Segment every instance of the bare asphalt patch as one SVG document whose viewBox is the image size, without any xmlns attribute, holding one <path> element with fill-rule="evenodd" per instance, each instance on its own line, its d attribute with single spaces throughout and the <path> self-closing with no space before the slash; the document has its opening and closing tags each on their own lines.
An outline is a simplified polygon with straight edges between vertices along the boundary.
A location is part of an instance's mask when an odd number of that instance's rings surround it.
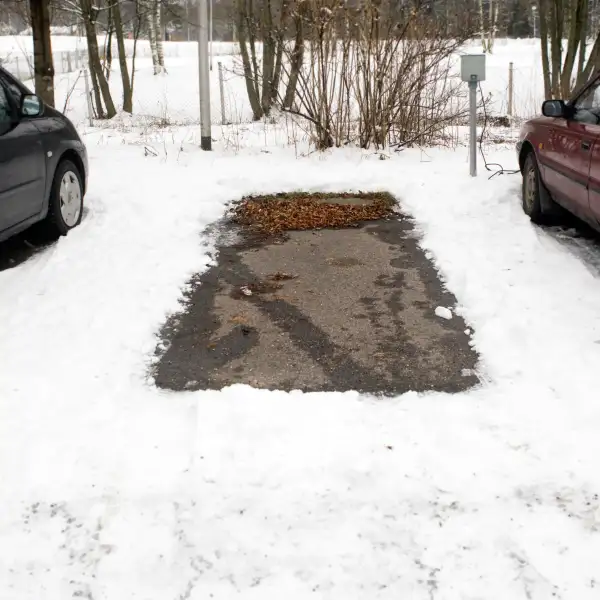
<svg viewBox="0 0 600 600">
<path fill-rule="evenodd" d="M 230 384 L 243 383 L 259 388 L 309 391 L 356 390 L 367 393 L 393 395 L 412 390 L 462 391 L 478 383 L 475 373 L 477 357 L 470 346 L 465 322 L 455 314 L 450 321 L 435 316 L 436 306 L 454 306 L 456 300 L 442 285 L 433 266 L 420 248 L 411 221 L 401 216 L 363 223 L 354 228 L 292 231 L 283 239 L 253 237 L 228 222 L 221 223 L 217 265 L 193 280 L 185 311 L 169 319 L 162 331 L 159 358 L 153 372 L 157 386 L 174 390 L 219 389 Z"/>
</svg>

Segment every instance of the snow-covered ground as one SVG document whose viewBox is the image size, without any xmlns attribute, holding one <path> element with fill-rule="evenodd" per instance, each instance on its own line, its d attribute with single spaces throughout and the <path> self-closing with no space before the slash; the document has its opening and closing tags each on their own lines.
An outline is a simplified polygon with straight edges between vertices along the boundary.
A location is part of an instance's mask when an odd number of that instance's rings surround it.
<svg viewBox="0 0 600 600">
<path fill-rule="evenodd" d="M 66 238 L 0 277 L 0 598 L 10 600 L 62 600 L 73 597 L 113 600 L 270 598 L 500 600 L 597 599 L 600 592 L 600 410 L 597 375 L 600 358 L 600 282 L 596 271 L 546 232 L 532 226 L 519 208 L 519 176 L 469 179 L 466 150 L 408 150 L 383 161 L 375 154 L 348 148 L 324 154 L 309 153 L 302 136 L 281 126 L 259 124 L 216 130 L 215 152 L 201 153 L 196 126 L 146 130 L 122 120 L 105 129 L 81 128 L 90 154 L 90 185 L 84 222 Z M 147 377 L 157 333 L 167 314 L 177 310 L 186 279 L 212 264 L 214 243 L 205 228 L 223 215 L 227 202 L 247 194 L 297 190 L 390 190 L 414 218 L 425 247 L 458 300 L 457 310 L 474 330 L 473 342 L 481 357 L 482 385 L 470 392 L 456 395 L 409 393 L 389 401 L 355 394 L 266 392 L 238 386 L 217 392 L 171 393 L 156 389 Z M 512 150 L 497 150 L 488 158 L 513 169 L 517 162 Z"/>
</svg>

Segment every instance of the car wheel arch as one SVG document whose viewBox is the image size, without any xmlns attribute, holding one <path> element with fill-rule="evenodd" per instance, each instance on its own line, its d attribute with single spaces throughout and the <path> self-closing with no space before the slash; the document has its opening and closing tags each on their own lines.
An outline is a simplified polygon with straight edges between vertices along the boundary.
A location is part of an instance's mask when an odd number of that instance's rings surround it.
<svg viewBox="0 0 600 600">
<path fill-rule="evenodd" d="M 76 166 L 79 171 L 79 174 L 81 178 L 83 188 L 85 188 L 81 191 L 85 194 L 86 177 L 85 166 L 79 154 L 75 150 L 68 148 L 61 155 L 57 163 L 53 176 L 53 178 L 61 163 L 67 160 L 72 162 Z"/>
<path fill-rule="evenodd" d="M 533 146 L 529 140 L 525 140 L 522 145 L 519 155 L 519 166 L 522 174 L 524 166 L 528 155 L 531 153 L 533 153 L 535 157 L 535 151 Z"/>
</svg>

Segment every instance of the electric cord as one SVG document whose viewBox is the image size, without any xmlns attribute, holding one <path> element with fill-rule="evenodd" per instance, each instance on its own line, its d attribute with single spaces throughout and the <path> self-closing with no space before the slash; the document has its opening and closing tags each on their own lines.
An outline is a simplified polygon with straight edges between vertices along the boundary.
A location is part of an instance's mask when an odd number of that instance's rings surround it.
<svg viewBox="0 0 600 600">
<path fill-rule="evenodd" d="M 483 148 L 483 140 L 488 124 L 488 115 L 485 100 L 480 82 L 479 87 L 484 115 L 484 121 L 480 138 L 479 139 L 479 148 L 486 170 L 492 173 L 488 179 L 491 179 L 499 175 L 511 175 L 520 173 L 520 169 L 509 170 L 505 169 L 500 163 L 488 163 Z"/>
</svg>

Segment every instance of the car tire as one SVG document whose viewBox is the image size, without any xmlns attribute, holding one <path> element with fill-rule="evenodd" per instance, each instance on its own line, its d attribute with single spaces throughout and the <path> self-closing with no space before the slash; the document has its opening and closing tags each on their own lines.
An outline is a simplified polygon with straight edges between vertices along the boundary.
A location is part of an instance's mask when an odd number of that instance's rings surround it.
<svg viewBox="0 0 600 600">
<path fill-rule="evenodd" d="M 65 236 L 70 230 L 80 224 L 83 211 L 83 199 L 84 191 L 81 173 L 76 165 L 69 160 L 62 160 L 58 166 L 52 184 L 47 215 L 43 225 L 46 232 L 53 237 Z"/>
<path fill-rule="evenodd" d="M 524 212 L 529 216 L 532 222 L 537 223 L 544 223 L 544 213 L 542 205 L 541 190 L 541 183 L 540 174 L 535 154 L 530 151 L 525 160 L 522 173 L 522 204 Z"/>
<path fill-rule="evenodd" d="M 522 186 L 522 204 L 524 212 L 530 217 L 531 221 L 537 224 L 551 224 L 560 220 L 564 216 L 565 212 L 552 198 L 541 179 L 540 172 L 534 151 L 530 151 L 526 156 L 522 172 L 523 177 Z"/>
</svg>

